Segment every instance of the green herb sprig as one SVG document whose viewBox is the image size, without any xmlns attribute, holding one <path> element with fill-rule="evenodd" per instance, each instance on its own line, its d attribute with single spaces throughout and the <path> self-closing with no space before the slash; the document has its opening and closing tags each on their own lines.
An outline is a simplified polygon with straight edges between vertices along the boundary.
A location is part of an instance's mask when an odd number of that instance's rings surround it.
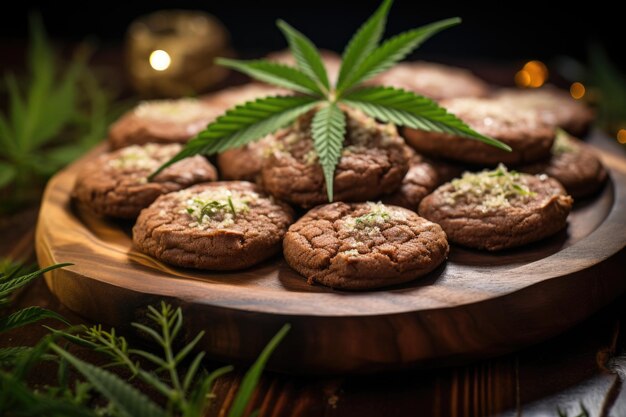
<svg viewBox="0 0 626 417">
<path fill-rule="evenodd" d="M 33 416 L 124 417 L 130 416 L 191 417 L 204 416 L 214 397 L 212 391 L 217 378 L 233 370 L 233 366 L 225 366 L 209 372 L 203 367 L 204 351 L 193 353 L 204 334 L 203 330 L 178 349 L 182 336 L 183 314 L 181 309 L 162 302 L 159 307 L 148 306 L 147 322 L 131 324 L 147 336 L 160 348 L 160 352 L 132 348 L 128 342 L 113 329 L 107 331 L 100 325 L 89 327 L 83 326 L 62 330 L 46 327 L 51 331 L 34 346 L 0 347 L 0 409 L 7 415 Z M 227 417 L 242 417 L 247 409 L 264 368 L 271 354 L 289 331 L 290 326 L 286 323 L 269 342 L 243 378 L 231 406 Z M 21 267 L 0 261 L 0 307 L 7 306 L 13 293 L 45 272 L 71 264 L 59 264 L 30 273 L 23 273 Z M 0 333 L 46 319 L 53 319 L 67 324 L 64 318 L 52 311 L 34 305 L 5 316 L 0 313 Z M 58 384 L 33 388 L 27 382 L 28 377 L 42 361 L 55 361 L 58 365 L 57 374 Z M 110 359 L 106 365 L 98 366 L 80 359 L 61 344 L 62 339 L 101 354 Z M 141 388 L 150 387 L 153 396 L 161 395 L 163 406 L 151 399 L 132 382 L 137 380 L 142 381 Z M 132 374 L 128 382 L 105 368 L 122 368 Z M 70 367 L 74 368 L 85 380 L 71 378 Z"/>
<path fill-rule="evenodd" d="M 446 19 L 399 34 L 381 43 L 388 12 L 393 0 L 384 0 L 382 4 L 354 35 L 343 52 L 341 68 L 336 83 L 331 83 L 318 50 L 308 38 L 281 19 L 276 23 L 286 38 L 297 65 L 293 67 L 265 60 L 242 61 L 222 58 L 217 63 L 244 73 L 258 80 L 292 90 L 299 95 L 266 97 L 244 103 L 228 110 L 190 141 L 182 151 L 158 169 L 150 178 L 177 161 L 196 154 L 214 154 L 255 141 L 287 125 L 303 114 L 315 109 L 311 131 L 314 144 L 325 179 L 329 201 L 333 201 L 333 182 L 335 169 L 341 155 L 346 127 L 346 117 L 340 107 L 356 108 L 375 119 L 421 130 L 452 134 L 477 140 L 507 151 L 512 149 L 505 144 L 476 132 L 455 116 L 428 98 L 397 88 L 381 86 L 364 86 L 364 82 L 387 70 L 410 54 L 429 38 L 439 32 L 460 23 L 460 18 Z"/>
</svg>

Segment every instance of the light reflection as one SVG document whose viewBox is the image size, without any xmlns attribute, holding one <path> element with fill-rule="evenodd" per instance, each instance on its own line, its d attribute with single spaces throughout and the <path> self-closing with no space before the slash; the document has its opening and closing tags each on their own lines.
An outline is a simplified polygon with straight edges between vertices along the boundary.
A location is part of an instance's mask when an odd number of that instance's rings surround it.
<svg viewBox="0 0 626 417">
<path fill-rule="evenodd" d="M 166 51 L 162 50 L 155 50 L 150 54 L 149 59 L 150 66 L 157 71 L 163 71 L 170 67 L 171 61 L 171 57 Z"/>
<path fill-rule="evenodd" d="M 575 82 L 571 84 L 570 89 L 570 93 L 573 98 L 577 100 L 581 99 L 585 95 L 586 91 L 585 87 L 582 83 L 578 82 Z"/>
<path fill-rule="evenodd" d="M 533 60 L 526 63 L 521 70 L 516 73 L 515 78 L 515 82 L 519 87 L 530 88 L 537 88 L 542 86 L 547 81 L 549 73 L 545 64 L 540 61 Z"/>
</svg>

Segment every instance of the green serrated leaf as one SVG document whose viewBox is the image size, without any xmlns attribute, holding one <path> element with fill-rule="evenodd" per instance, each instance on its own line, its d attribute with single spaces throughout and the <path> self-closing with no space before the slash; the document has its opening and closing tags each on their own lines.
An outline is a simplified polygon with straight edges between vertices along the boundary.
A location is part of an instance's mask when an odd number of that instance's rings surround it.
<svg viewBox="0 0 626 417">
<path fill-rule="evenodd" d="M 44 97 L 41 98 L 41 103 L 36 107 L 32 107 L 31 114 L 32 120 L 26 133 L 30 139 L 31 148 L 35 148 L 56 138 L 64 126 L 68 125 L 76 114 L 77 110 L 77 80 L 85 70 L 86 57 L 84 55 L 78 55 L 72 62 L 64 73 L 64 77 L 58 82 L 57 86 Z M 39 112 L 34 114 L 35 110 Z"/>
<path fill-rule="evenodd" d="M 412 30 L 403 33 L 391 38 L 370 53 L 354 71 L 346 78 L 342 88 L 338 89 L 339 93 L 368 79 L 388 69 L 411 53 L 425 41 L 437 33 L 443 30 L 461 23 L 461 18 L 451 18 L 443 20 Z"/>
<path fill-rule="evenodd" d="M 69 325 L 69 323 L 60 315 L 55 312 L 36 306 L 32 306 L 13 313 L 6 317 L 0 318 L 0 333 L 7 331 L 11 329 L 33 323 L 45 319 L 51 318 L 62 322 Z"/>
<path fill-rule="evenodd" d="M 385 0 L 376 11 L 359 29 L 353 36 L 343 52 L 341 66 L 337 82 L 337 89 L 342 90 L 346 88 L 346 81 L 350 75 L 367 57 L 378 45 L 385 29 L 386 19 L 392 0 Z"/>
<path fill-rule="evenodd" d="M 23 379 L 34 366 L 43 359 L 52 359 L 47 355 L 50 345 L 56 336 L 53 334 L 48 334 L 41 339 L 35 346 L 17 357 L 13 368 L 12 372 L 16 379 Z"/>
<path fill-rule="evenodd" d="M 333 190 L 334 174 L 336 166 L 341 156 L 341 152 L 345 135 L 346 123 L 345 115 L 336 104 L 332 103 L 318 111 L 315 115 L 312 122 L 312 134 L 315 150 L 317 154 L 324 173 L 329 203 L 333 201 Z"/>
<path fill-rule="evenodd" d="M 477 140 L 506 151 L 512 151 L 509 146 L 499 141 L 476 132 L 465 123 L 432 100 L 401 89 L 390 87 L 368 87 L 350 93 L 345 96 L 342 102 L 355 108 L 359 109 L 371 117 L 387 122 L 420 130 L 451 134 Z"/>
<path fill-rule="evenodd" d="M 298 68 L 312 79 L 315 80 L 324 92 L 328 92 L 330 88 L 327 72 L 320 55 L 316 47 L 308 38 L 284 21 L 280 20 L 276 23 L 287 39 L 289 44 L 290 49 L 296 61 Z"/>
<path fill-rule="evenodd" d="M 258 358 L 245 375 L 234 399 L 228 417 L 239 417 L 243 416 L 244 412 L 257 385 L 264 367 L 272 353 L 290 329 L 290 324 L 285 324 L 266 346 L 261 353 Z"/>
<path fill-rule="evenodd" d="M 64 358 L 93 385 L 94 388 L 115 405 L 116 409 L 120 411 L 123 415 L 130 417 L 165 417 L 166 413 L 157 404 L 152 401 L 145 395 L 112 373 L 97 367 L 81 360 L 58 346 L 53 344 L 51 347 L 59 356 Z"/>
<path fill-rule="evenodd" d="M 0 161 L 0 189 L 8 185 L 15 179 L 16 173 L 15 167 L 7 163 Z"/>
<path fill-rule="evenodd" d="M 314 107 L 319 103 L 318 99 L 304 96 L 272 96 L 250 101 L 231 109 L 208 125 L 206 129 L 188 143 L 184 149 L 163 165 L 149 177 L 151 179 L 165 168 L 182 159 L 198 154 L 210 155 L 230 149 L 242 146 L 252 141 L 257 140 L 283 127 Z"/>
<path fill-rule="evenodd" d="M 0 348 L 0 364 L 4 364 L 11 363 L 18 357 L 30 351 L 33 348 L 26 346 L 18 346 L 14 347 L 8 347 Z"/>
<path fill-rule="evenodd" d="M 20 90 L 14 75 L 9 73 L 5 75 L 5 82 L 8 91 L 9 111 L 8 118 L 11 126 L 13 126 L 13 133 L 14 135 L 16 148 L 23 151 L 24 145 L 24 129 L 27 124 L 26 121 L 28 117 L 26 107 L 22 93 Z"/>
<path fill-rule="evenodd" d="M 244 61 L 222 58 L 218 58 L 215 62 L 220 65 L 234 69 L 244 73 L 258 80 L 272 84 L 276 86 L 286 88 L 303 93 L 320 96 L 322 93 L 315 81 L 310 78 L 303 72 L 295 68 L 278 63 L 265 60 Z"/>
<path fill-rule="evenodd" d="M 69 401 L 65 398 L 54 398 L 48 395 L 43 394 L 39 390 L 35 391 L 26 385 L 23 381 L 12 374 L 0 371 L 0 409 L 6 416 L 38 416 L 61 417 L 95 417 L 99 416 L 86 405 L 78 404 Z"/>
<path fill-rule="evenodd" d="M 56 264 L 29 274 L 16 277 L 8 281 L 4 282 L 0 284 L 0 298 L 6 297 L 19 288 L 23 287 L 25 285 L 42 274 L 55 269 L 63 267 L 73 265 L 70 263 L 63 263 L 61 264 Z"/>
</svg>

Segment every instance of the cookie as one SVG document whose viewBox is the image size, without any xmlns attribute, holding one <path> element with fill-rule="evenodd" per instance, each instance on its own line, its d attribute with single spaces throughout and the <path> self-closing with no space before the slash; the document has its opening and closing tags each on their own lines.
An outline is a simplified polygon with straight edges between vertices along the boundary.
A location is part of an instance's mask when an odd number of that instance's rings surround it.
<svg viewBox="0 0 626 417">
<path fill-rule="evenodd" d="M 228 150 L 219 154 L 217 158 L 217 164 L 222 179 L 229 180 L 236 180 L 257 181 L 261 171 L 264 157 L 270 152 L 276 141 L 274 135 L 270 135 L 260 140 L 250 143 L 242 147 Z"/>
<path fill-rule="evenodd" d="M 573 201 L 557 181 L 545 175 L 536 176 L 509 171 L 501 164 L 497 169 L 478 173 L 466 173 L 461 177 L 443 185 L 421 201 L 419 208 L 420 215 L 440 225 L 446 233 L 450 241 L 469 247 L 493 251 L 520 246 L 540 240 L 554 234 L 565 227 Z"/>
<path fill-rule="evenodd" d="M 490 91 L 489 86 L 482 80 L 467 70 L 459 68 L 433 63 L 417 61 L 401 63 L 371 80 L 368 84 L 389 86 L 399 88 L 425 96 L 437 101 L 445 99 L 461 97 L 480 97 L 488 95 Z"/>
<path fill-rule="evenodd" d="M 512 148 L 511 152 L 504 151 L 478 141 L 449 134 L 422 131 L 406 128 L 403 132 L 408 144 L 416 150 L 429 156 L 445 158 L 471 164 L 496 166 L 499 162 L 508 165 L 517 165 L 537 161 L 549 157 L 555 134 L 554 126 L 543 119 L 537 111 L 513 106 L 507 101 L 495 98 L 460 98 L 456 99 L 443 100 L 440 104 L 465 122 L 476 131 L 482 134 L 499 140 L 507 144 Z"/>
<path fill-rule="evenodd" d="M 87 165 L 77 177 L 73 193 L 74 197 L 88 206 L 97 214 L 122 218 L 135 218 L 142 209 L 150 205 L 159 195 L 182 189 L 197 183 L 217 180 L 216 169 L 202 156 L 190 157 L 180 161 L 165 169 L 150 182 L 146 181 L 149 175 L 183 149 L 181 144 L 147 144 L 145 145 L 134 145 L 101 155 L 97 160 Z"/>
<path fill-rule="evenodd" d="M 411 281 L 432 271 L 445 260 L 449 249 L 445 234 L 440 226 L 422 218 L 412 211 L 399 207 L 370 202 L 353 204 L 339 202 L 317 207 L 306 214 L 289 228 L 283 243 L 283 253 L 288 264 L 312 283 L 316 282 L 333 288 L 357 290 L 371 289 Z"/>
<path fill-rule="evenodd" d="M 364 201 L 377 199 L 382 195 L 394 192 L 400 185 L 408 169 L 409 157 L 405 151 L 405 144 L 393 124 L 383 125 L 357 111 L 346 110 L 347 122 L 344 149 L 337 165 L 334 177 L 334 200 L 339 201 Z M 324 176 L 315 151 L 311 134 L 311 121 L 313 116 L 312 112 L 301 117 L 289 127 L 278 132 L 275 136 L 276 143 L 263 162 L 261 177 L 265 189 L 277 198 L 307 208 L 328 202 Z"/>
<path fill-rule="evenodd" d="M 570 195 L 576 199 L 589 196 L 599 191 L 607 179 L 607 173 L 602 163 L 591 148 L 586 144 L 562 131 L 558 133 L 552 149 L 552 155 L 548 160 L 533 164 L 520 167 L 520 171 L 532 174 L 545 174 L 558 180 L 565 188 Z"/>
<path fill-rule="evenodd" d="M 341 59 L 339 55 L 334 52 L 326 50 L 321 50 L 320 54 L 328 75 L 329 80 L 332 84 L 337 79 L 341 65 Z M 288 49 L 274 52 L 267 55 L 265 59 L 294 67 L 296 66 L 296 62 L 290 50 Z"/>
<path fill-rule="evenodd" d="M 402 181 L 400 188 L 393 193 L 383 197 L 382 200 L 385 204 L 397 205 L 411 210 L 416 211 L 422 199 L 433 191 L 440 185 L 460 175 L 463 171 L 461 167 L 438 160 L 426 158 L 407 147 L 407 151 L 411 156 L 409 164 L 409 169 Z"/>
<path fill-rule="evenodd" d="M 201 97 L 201 101 L 206 105 L 210 107 L 219 115 L 223 114 L 227 110 L 240 104 L 269 96 L 292 94 L 287 90 L 255 82 L 227 88 Z"/>
<path fill-rule="evenodd" d="M 582 102 L 573 98 L 566 92 L 550 86 L 546 86 L 539 89 L 503 89 L 495 93 L 495 97 L 508 102 L 517 107 L 534 110 L 539 112 L 541 116 L 546 122 L 560 127 L 567 131 L 575 136 L 581 137 L 588 132 L 590 126 L 594 119 L 594 114 L 592 110 Z"/>
<path fill-rule="evenodd" d="M 176 266 L 214 270 L 231 270 L 242 269 L 255 265 L 280 252 L 282 239 L 293 219 L 292 210 L 285 204 L 272 200 L 253 184 L 248 182 L 218 182 L 197 185 L 181 191 L 160 196 L 152 205 L 142 211 L 133 229 L 133 243 L 139 250 L 162 261 Z"/>
<path fill-rule="evenodd" d="M 144 101 L 111 125 L 108 134 L 108 139 L 111 149 L 117 149 L 135 144 L 141 145 L 148 143 L 185 143 L 201 131 L 220 114 L 222 110 L 207 105 L 200 100 L 188 98 L 184 99 Z"/>
</svg>

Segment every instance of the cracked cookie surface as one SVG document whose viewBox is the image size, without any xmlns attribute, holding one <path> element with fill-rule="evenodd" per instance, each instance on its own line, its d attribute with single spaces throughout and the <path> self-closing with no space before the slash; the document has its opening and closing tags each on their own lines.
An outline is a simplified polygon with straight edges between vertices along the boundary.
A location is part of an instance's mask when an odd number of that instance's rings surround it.
<svg viewBox="0 0 626 417">
<path fill-rule="evenodd" d="M 460 97 L 477 97 L 486 96 L 489 92 L 489 86 L 482 80 L 467 70 L 435 63 L 417 61 L 419 62 L 407 62 L 399 63 L 389 70 L 372 79 L 368 84 L 382 85 L 400 88 L 417 93 L 438 101 L 444 99 Z"/>
<path fill-rule="evenodd" d="M 126 113 L 111 126 L 108 133 L 108 139 L 111 149 L 117 149 L 131 145 L 140 145 L 148 143 L 185 143 L 201 131 L 218 116 L 222 113 L 222 108 L 209 105 L 198 99 L 184 98 L 186 99 L 159 100 L 145 101 Z"/>
<path fill-rule="evenodd" d="M 293 212 L 287 205 L 273 200 L 254 184 L 247 182 L 234 181 L 200 184 L 181 191 L 161 196 L 151 205 L 142 211 L 133 229 L 133 243 L 139 250 L 169 264 L 186 267 L 215 270 L 231 270 L 247 268 L 272 256 L 280 251 L 282 239 L 293 219 Z"/>
<path fill-rule="evenodd" d="M 495 97 L 504 102 L 508 102 L 517 107 L 537 111 L 546 122 L 560 127 L 572 134 L 579 137 L 588 132 L 590 126 L 594 119 L 594 112 L 582 102 L 573 98 L 566 92 L 550 86 L 545 86 L 538 89 L 502 89 L 495 93 Z"/>
<path fill-rule="evenodd" d="M 77 177 L 72 196 L 93 209 L 96 214 L 122 218 L 135 218 L 142 209 L 150 205 L 159 195 L 179 190 L 198 183 L 217 180 L 216 169 L 203 156 L 193 156 L 180 161 L 167 168 L 149 182 L 146 178 L 165 162 L 182 150 L 182 144 L 147 144 L 145 145 L 134 145 L 101 155 L 98 159 L 87 165 Z"/>
<path fill-rule="evenodd" d="M 602 163 L 593 150 L 583 142 L 563 132 L 558 133 L 552 149 L 552 155 L 548 160 L 520 167 L 520 171 L 532 174 L 545 174 L 558 180 L 573 198 L 582 198 L 592 195 L 600 190 L 607 178 L 607 173 Z"/>
<path fill-rule="evenodd" d="M 421 201 L 419 208 L 420 215 L 440 225 L 446 233 L 450 241 L 469 247 L 493 251 L 520 246 L 537 241 L 554 234 L 565 227 L 573 201 L 557 181 L 545 175 L 536 176 L 511 172 L 501 165 L 498 169 L 479 173 L 465 173 L 462 178 L 447 182 Z"/>
<path fill-rule="evenodd" d="M 347 123 L 343 150 L 334 173 L 334 199 L 340 201 L 364 201 L 376 199 L 382 195 L 394 192 L 400 185 L 408 169 L 409 157 L 405 150 L 405 144 L 394 126 L 380 124 L 359 112 L 346 111 Z M 323 172 L 314 149 L 310 125 L 314 113 L 312 112 L 301 117 L 291 126 L 276 133 L 274 146 L 264 160 L 261 175 L 263 186 L 269 193 L 282 200 L 307 208 L 328 202 Z"/>
<path fill-rule="evenodd" d="M 461 167 L 439 160 L 430 159 L 416 153 L 410 148 L 407 147 L 407 151 L 411 156 L 409 164 L 409 169 L 403 180 L 399 189 L 393 193 L 385 196 L 381 200 L 386 204 L 397 205 L 411 210 L 416 211 L 422 199 L 433 191 L 440 185 L 448 181 L 461 174 L 463 170 Z"/>
<path fill-rule="evenodd" d="M 515 106 L 506 100 L 495 98 L 460 98 L 441 101 L 441 105 L 450 113 L 454 114 L 479 133 L 499 140 L 512 148 L 511 153 L 475 140 L 437 132 L 428 132 L 407 128 L 403 130 L 407 143 L 417 151 L 429 156 L 445 158 L 470 164 L 493 165 L 500 163 L 515 165 L 537 161 L 548 157 L 555 138 L 555 126 L 547 121 L 535 110 Z"/>
<path fill-rule="evenodd" d="M 289 228 L 283 243 L 283 252 L 286 260 L 291 267 L 307 278 L 309 283 L 316 282 L 333 288 L 359 290 L 371 289 L 406 282 L 427 274 L 443 262 L 449 250 L 446 236 L 441 227 L 404 208 L 368 202 L 348 204 L 340 202 L 316 207 L 311 210 Z"/>
</svg>

